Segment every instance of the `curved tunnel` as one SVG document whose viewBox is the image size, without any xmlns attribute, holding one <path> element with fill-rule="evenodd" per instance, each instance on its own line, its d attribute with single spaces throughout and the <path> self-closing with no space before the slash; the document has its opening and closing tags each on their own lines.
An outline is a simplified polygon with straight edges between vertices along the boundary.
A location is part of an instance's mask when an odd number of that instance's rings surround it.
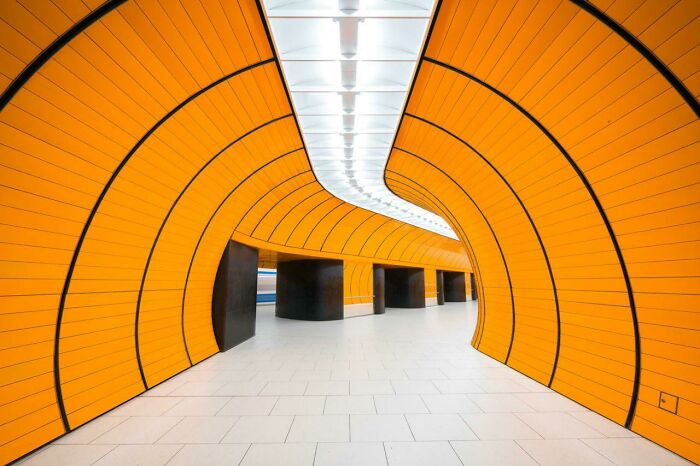
<svg viewBox="0 0 700 466">
<path fill-rule="evenodd" d="M 699 219 L 698 118 L 700 11 L 698 2 L 600 1 L 439 2 L 385 172 L 385 183 L 394 193 L 443 217 L 460 238 L 459 242 L 346 203 L 323 189 L 312 171 L 260 5 L 252 1 L 160 3 L 144 0 L 3 4 L 1 128 L 2 290 L 0 298 L 0 463 L 14 460 L 218 352 L 211 321 L 212 290 L 222 250 L 230 239 L 261 249 L 347 260 L 350 275 L 363 276 L 371 262 L 449 270 L 474 270 L 479 297 L 479 319 L 473 347 L 622 425 L 694 461 L 699 461 L 698 320 Z M 662 392 L 680 397 L 675 414 L 658 406 Z"/>
</svg>

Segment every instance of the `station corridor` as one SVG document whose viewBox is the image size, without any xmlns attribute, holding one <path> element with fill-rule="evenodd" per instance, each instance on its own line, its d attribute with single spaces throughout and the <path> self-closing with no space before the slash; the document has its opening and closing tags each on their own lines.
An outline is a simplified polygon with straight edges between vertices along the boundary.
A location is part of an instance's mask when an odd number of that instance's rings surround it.
<svg viewBox="0 0 700 466">
<path fill-rule="evenodd" d="M 700 464 L 700 0 L 0 0 L 0 465 L 239 465 L 650 465 Z"/>
</svg>

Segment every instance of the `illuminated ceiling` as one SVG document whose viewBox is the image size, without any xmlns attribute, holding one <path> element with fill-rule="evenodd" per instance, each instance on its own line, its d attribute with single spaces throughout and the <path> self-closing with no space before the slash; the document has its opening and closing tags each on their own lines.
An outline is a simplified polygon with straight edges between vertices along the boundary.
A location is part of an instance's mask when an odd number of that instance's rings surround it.
<svg viewBox="0 0 700 466">
<path fill-rule="evenodd" d="M 265 5 L 273 36 L 316 177 L 326 189 L 345 201 L 452 238 L 457 237 L 443 219 L 396 196 L 388 190 L 383 179 L 384 169 L 427 30 L 433 8 L 433 0 L 415 0 L 407 2 L 372 0 L 307 0 L 296 2 L 281 0 L 266 0 Z"/>
</svg>

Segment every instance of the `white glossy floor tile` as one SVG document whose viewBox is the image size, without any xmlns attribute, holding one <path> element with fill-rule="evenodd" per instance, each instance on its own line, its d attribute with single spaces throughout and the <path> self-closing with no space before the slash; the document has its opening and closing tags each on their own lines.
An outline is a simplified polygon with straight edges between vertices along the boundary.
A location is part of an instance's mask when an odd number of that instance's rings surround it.
<svg viewBox="0 0 700 466">
<path fill-rule="evenodd" d="M 254 397 L 233 397 L 217 412 L 217 416 L 269 415 L 279 398 L 275 396 L 258 396 Z"/>
<path fill-rule="evenodd" d="M 469 380 L 438 380 L 434 382 L 434 384 L 441 394 L 462 394 L 483 393 L 483 389 L 473 381 Z"/>
<path fill-rule="evenodd" d="M 462 463 L 448 442 L 387 442 L 385 446 L 388 462 L 390 466 L 461 466 Z"/>
<path fill-rule="evenodd" d="M 219 412 L 231 399 L 230 397 L 186 397 L 163 414 L 165 416 L 212 416 Z"/>
<path fill-rule="evenodd" d="M 591 448 L 580 440 L 564 439 L 566 440 L 518 440 L 517 442 L 529 455 L 542 466 L 611 466 L 614 464 Z M 652 465 L 655 463 L 648 463 L 647 464 Z"/>
<path fill-rule="evenodd" d="M 199 466 L 203 465 L 210 466 L 225 466 L 238 465 L 248 450 L 251 445 L 245 444 L 220 444 L 218 445 L 186 445 L 176 453 L 167 464 L 170 466 Z"/>
<path fill-rule="evenodd" d="M 54 466 L 58 465 L 87 466 L 92 464 L 99 459 L 115 448 L 114 445 L 52 445 L 32 455 L 20 463 L 24 466 Z"/>
<path fill-rule="evenodd" d="M 306 415 L 323 414 L 325 402 L 325 396 L 280 396 L 272 411 L 271 415 Z"/>
<path fill-rule="evenodd" d="M 639 436 L 633 432 L 614 422 L 596 413 L 589 411 L 577 411 L 567 413 L 571 416 L 586 424 L 607 437 L 637 438 Z"/>
<path fill-rule="evenodd" d="M 536 413 L 517 413 L 516 415 L 524 422 L 544 438 L 549 439 L 584 438 L 599 438 L 604 436 L 601 433 L 564 412 L 548 412 L 546 413 L 538 412 Z"/>
<path fill-rule="evenodd" d="M 249 449 L 241 462 L 241 466 L 312 466 L 314 462 L 314 457 L 316 448 L 316 444 L 305 444 L 298 443 L 294 444 L 262 444 L 252 445 Z"/>
<path fill-rule="evenodd" d="M 291 381 L 287 382 L 268 382 L 259 394 L 266 396 L 273 395 L 303 395 L 306 389 L 308 382 L 304 381 Z"/>
<path fill-rule="evenodd" d="M 236 417 L 214 416 L 208 416 L 204 417 L 185 417 L 176 425 L 160 438 L 157 443 L 162 444 L 208 444 L 219 443 L 225 435 L 237 421 Z"/>
<path fill-rule="evenodd" d="M 391 394 L 395 393 L 391 383 L 387 381 L 351 380 L 350 383 L 350 395 L 370 395 Z"/>
<path fill-rule="evenodd" d="M 489 440 L 485 441 L 455 441 L 451 442 L 453 448 L 459 457 L 465 465 L 492 466 L 538 466 L 538 463 L 533 460 L 515 441 L 509 440 Z"/>
<path fill-rule="evenodd" d="M 390 382 L 396 394 L 437 394 L 439 392 L 436 386 L 432 381 L 406 380 L 394 380 Z"/>
<path fill-rule="evenodd" d="M 478 438 L 458 414 L 408 414 L 406 417 L 414 437 L 416 441 L 457 440 L 474 440 Z"/>
<path fill-rule="evenodd" d="M 468 413 L 460 415 L 480 440 L 530 439 L 538 439 L 542 437 L 512 413 Z"/>
<path fill-rule="evenodd" d="M 376 410 L 372 395 L 351 395 L 349 396 L 327 396 L 324 411 L 325 414 L 375 414 Z"/>
<path fill-rule="evenodd" d="M 430 413 L 437 414 L 465 413 L 483 412 L 466 394 L 451 394 L 427 395 L 420 395 L 428 408 Z"/>
<path fill-rule="evenodd" d="M 238 420 L 221 441 L 223 443 L 282 443 L 285 441 L 293 420 L 293 416 L 242 416 Z"/>
<path fill-rule="evenodd" d="M 418 413 L 428 413 L 428 409 L 420 396 L 421 395 L 375 395 L 374 400 L 378 415 L 379 414 L 395 414 Z"/>
<path fill-rule="evenodd" d="M 137 416 L 160 416 L 162 415 L 182 400 L 182 398 L 176 397 L 137 397 L 106 413 L 106 416 L 128 417 Z"/>
<path fill-rule="evenodd" d="M 588 411 L 588 409 L 581 405 L 557 393 L 551 392 L 553 393 L 522 393 L 515 395 L 520 399 L 537 411 L 543 412 L 584 411 Z"/>
<path fill-rule="evenodd" d="M 125 417 L 102 416 L 88 423 L 56 440 L 53 444 L 89 444 L 98 437 L 128 419 Z"/>
<path fill-rule="evenodd" d="M 350 415 L 351 441 L 356 442 L 401 441 L 413 441 L 414 439 L 404 415 Z"/>
<path fill-rule="evenodd" d="M 349 381 L 312 381 L 308 383 L 306 390 L 305 395 L 349 395 Z"/>
<path fill-rule="evenodd" d="M 122 445 L 118 446 L 93 464 L 96 466 L 115 466 L 136 465 L 159 466 L 165 465 L 183 446 L 179 444 L 177 445 Z"/>
<path fill-rule="evenodd" d="M 349 415 L 321 415 L 319 416 L 295 416 L 291 429 L 287 438 L 287 442 L 349 442 Z"/>
<path fill-rule="evenodd" d="M 317 447 L 314 466 L 386 466 L 387 464 L 383 443 L 376 443 L 362 442 L 360 443 L 319 443 Z"/>
<path fill-rule="evenodd" d="M 642 438 L 609 438 L 605 439 L 586 439 L 581 441 L 619 466 L 641 466 L 645 465 L 682 466 L 691 466 L 690 462 L 665 449 Z"/>
<path fill-rule="evenodd" d="M 92 443 L 97 444 L 150 444 L 154 443 L 161 437 L 178 423 L 183 418 L 175 417 L 131 417 L 95 439 Z"/>
<path fill-rule="evenodd" d="M 476 394 L 470 394 L 469 397 L 481 410 L 488 413 L 509 412 L 531 412 L 535 410 L 532 407 L 519 398 L 512 394 L 505 394 L 480 393 Z"/>
</svg>

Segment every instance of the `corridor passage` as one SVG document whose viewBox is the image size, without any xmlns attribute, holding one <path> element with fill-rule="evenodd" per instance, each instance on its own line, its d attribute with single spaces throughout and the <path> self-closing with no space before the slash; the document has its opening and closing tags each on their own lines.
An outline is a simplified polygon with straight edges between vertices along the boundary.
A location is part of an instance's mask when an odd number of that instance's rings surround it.
<svg viewBox="0 0 700 466">
<path fill-rule="evenodd" d="M 502 465 L 681 465 L 690 463 L 475 350 L 469 344 L 476 322 L 477 305 L 474 301 L 420 309 L 387 309 L 387 313 L 336 321 L 314 322 L 275 318 L 273 306 L 258 306 L 257 336 L 233 349 L 213 356 L 56 441 L 22 461 L 22 465 L 247 465 Z"/>
</svg>

